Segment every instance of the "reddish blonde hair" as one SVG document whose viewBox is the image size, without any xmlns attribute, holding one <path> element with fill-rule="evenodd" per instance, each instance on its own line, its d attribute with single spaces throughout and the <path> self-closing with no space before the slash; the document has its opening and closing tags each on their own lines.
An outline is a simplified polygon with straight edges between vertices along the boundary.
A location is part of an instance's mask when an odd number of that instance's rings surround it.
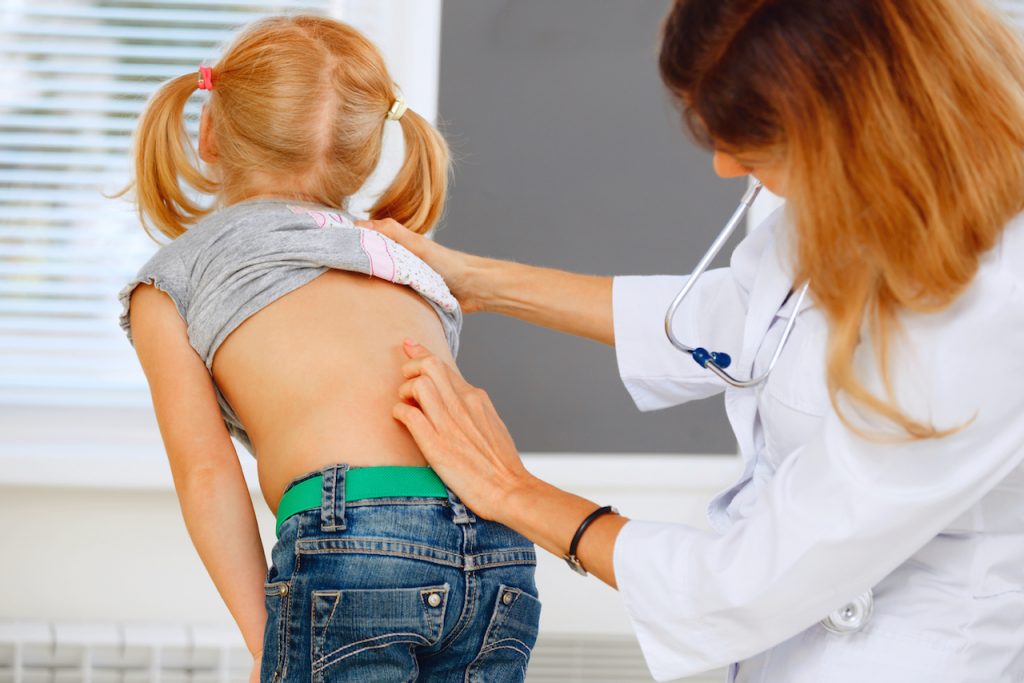
<svg viewBox="0 0 1024 683">
<path fill-rule="evenodd" d="M 135 135 L 134 178 L 120 195 L 135 187 L 139 216 L 173 239 L 181 234 L 188 226 L 212 211 L 189 199 L 183 184 L 231 203 L 257 193 L 291 194 L 329 206 L 342 207 L 363 184 L 379 162 L 386 116 L 398 95 L 380 52 L 367 38 L 347 24 L 314 15 L 266 17 L 247 26 L 212 69 L 213 87 L 209 100 L 216 151 L 216 179 L 204 175 L 183 121 L 184 106 L 197 87 L 197 72 L 170 79 L 153 95 L 141 117 Z M 427 121 L 409 108 L 400 119 L 405 142 L 405 160 L 396 177 L 370 210 L 370 218 L 392 218 L 420 234 L 434 226 L 442 212 L 448 183 L 449 153 L 443 136 Z"/>
<path fill-rule="evenodd" d="M 994 247 L 1008 220 L 1024 208 L 1024 53 L 1014 31 L 977 0 L 677 0 L 664 22 L 660 61 L 662 78 L 681 104 L 691 131 L 704 144 L 730 150 L 776 150 L 786 169 L 788 206 L 797 231 L 796 279 L 810 282 L 811 295 L 828 320 L 827 380 L 832 403 L 848 427 L 865 435 L 840 410 L 836 395 L 842 393 L 901 427 L 912 439 L 933 438 L 948 434 L 903 413 L 894 399 L 888 371 L 888 343 L 896 329 L 899 310 L 930 312 L 948 307 L 975 277 L 981 254 Z M 873 395 L 855 374 L 853 360 L 864 327 L 871 338 L 886 387 L 886 396 Z"/>
</svg>

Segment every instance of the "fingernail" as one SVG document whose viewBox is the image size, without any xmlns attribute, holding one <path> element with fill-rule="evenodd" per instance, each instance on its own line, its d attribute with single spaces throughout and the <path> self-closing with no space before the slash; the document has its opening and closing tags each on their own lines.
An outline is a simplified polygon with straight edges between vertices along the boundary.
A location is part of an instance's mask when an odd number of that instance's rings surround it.
<svg viewBox="0 0 1024 683">
<path fill-rule="evenodd" d="M 406 337 L 403 341 L 404 344 L 410 346 L 417 346 L 418 344 L 414 341 Z"/>
</svg>

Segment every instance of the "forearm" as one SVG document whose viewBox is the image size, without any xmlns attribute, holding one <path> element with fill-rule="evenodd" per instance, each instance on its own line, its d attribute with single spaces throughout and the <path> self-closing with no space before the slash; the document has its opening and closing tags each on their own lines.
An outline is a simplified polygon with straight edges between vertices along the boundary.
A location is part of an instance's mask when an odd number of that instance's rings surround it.
<svg viewBox="0 0 1024 683">
<path fill-rule="evenodd" d="M 600 505 L 535 478 L 531 478 L 510 492 L 505 512 L 499 521 L 522 534 L 546 550 L 563 558 L 580 523 Z M 613 588 L 617 587 L 613 561 L 614 545 L 620 530 L 629 519 L 620 515 L 606 514 L 595 519 L 586 529 L 577 547 L 577 557 L 587 571 Z"/>
<path fill-rule="evenodd" d="M 475 258 L 468 274 L 473 283 L 471 289 L 477 293 L 481 310 L 507 315 L 559 331 L 587 338 L 614 346 L 614 335 L 612 309 L 612 277 L 587 275 L 486 258 Z"/>
<path fill-rule="evenodd" d="M 218 591 L 239 627 L 248 649 L 254 653 L 262 648 L 266 617 L 263 583 L 266 577 L 267 565 L 249 491 L 241 471 L 224 470 L 214 473 L 197 474 L 177 484 L 179 501 L 189 535 Z"/>
</svg>

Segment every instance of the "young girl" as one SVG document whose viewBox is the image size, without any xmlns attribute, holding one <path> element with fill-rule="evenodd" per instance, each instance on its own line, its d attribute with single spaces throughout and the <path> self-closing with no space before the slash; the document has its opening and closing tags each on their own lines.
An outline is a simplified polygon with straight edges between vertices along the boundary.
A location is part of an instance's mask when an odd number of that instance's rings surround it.
<svg viewBox="0 0 1024 683">
<path fill-rule="evenodd" d="M 141 118 L 136 135 L 134 186 L 141 218 L 171 238 L 120 292 L 121 323 L 143 366 L 188 532 L 254 657 L 252 681 L 522 681 L 536 636 L 540 608 L 534 578 L 534 544 L 508 528 L 473 515 L 435 475 L 406 430 L 391 415 L 401 382 L 402 338 L 415 335 L 448 363 L 453 363 L 463 314 L 441 278 L 410 252 L 378 233 L 356 227 L 344 207 L 378 164 L 385 125 L 400 124 L 406 147 L 404 165 L 370 211 L 371 217 L 394 217 L 419 234 L 433 227 L 443 209 L 448 165 L 447 146 L 437 131 L 398 96 L 377 48 L 344 23 L 313 16 L 269 17 L 246 28 L 216 65 L 170 80 L 155 94 Z M 229 436 L 235 436 L 257 459 L 261 490 L 278 522 L 269 572 L 247 488 Z M 198 158 L 183 125 L 183 108 L 197 87 L 210 92 L 201 116 Z M 182 183 L 216 198 L 215 209 L 202 208 L 183 190 Z"/>
</svg>

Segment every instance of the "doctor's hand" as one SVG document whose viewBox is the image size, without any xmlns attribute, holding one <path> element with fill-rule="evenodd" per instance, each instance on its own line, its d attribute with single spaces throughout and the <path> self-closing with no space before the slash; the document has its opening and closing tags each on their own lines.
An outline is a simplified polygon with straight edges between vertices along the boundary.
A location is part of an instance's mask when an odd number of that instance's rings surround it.
<svg viewBox="0 0 1024 683">
<path fill-rule="evenodd" d="M 614 346 L 614 331 L 612 317 L 612 277 L 585 275 L 473 255 L 448 248 L 411 231 L 392 219 L 379 220 L 356 221 L 356 226 L 377 231 L 399 243 L 424 261 L 440 274 L 465 313 L 485 311 L 511 316 L 546 327 Z"/>
<path fill-rule="evenodd" d="M 402 347 L 411 360 L 402 367 L 406 380 L 399 390 L 400 403 L 395 406 L 393 416 L 407 427 L 429 463 L 438 475 L 474 513 L 486 519 L 498 521 L 502 511 L 507 510 L 509 497 L 517 490 L 529 486 L 534 479 L 524 467 L 512 438 L 485 391 L 466 382 L 456 368 L 432 354 L 423 346 L 407 341 Z"/>
<path fill-rule="evenodd" d="M 407 427 L 427 460 L 444 483 L 479 517 L 504 524 L 559 557 L 564 557 L 580 522 L 601 506 L 592 501 L 560 489 L 535 477 L 525 469 L 513 440 L 486 393 L 466 382 L 456 368 L 433 355 L 420 345 L 407 341 L 402 348 L 411 360 L 402 367 L 406 380 L 399 389 L 400 402 L 394 407 L 393 416 Z M 616 588 L 612 551 L 618 534 L 629 519 L 619 515 L 601 515 L 589 526 L 578 546 L 577 555 L 585 568 L 599 579 Z"/>
<path fill-rule="evenodd" d="M 355 221 L 356 226 L 377 231 L 403 246 L 424 261 L 440 274 L 465 313 L 470 313 L 483 310 L 482 301 L 473 283 L 472 274 L 474 270 L 484 259 L 448 248 L 422 235 L 415 233 L 391 218 L 380 220 L 363 220 Z"/>
</svg>

